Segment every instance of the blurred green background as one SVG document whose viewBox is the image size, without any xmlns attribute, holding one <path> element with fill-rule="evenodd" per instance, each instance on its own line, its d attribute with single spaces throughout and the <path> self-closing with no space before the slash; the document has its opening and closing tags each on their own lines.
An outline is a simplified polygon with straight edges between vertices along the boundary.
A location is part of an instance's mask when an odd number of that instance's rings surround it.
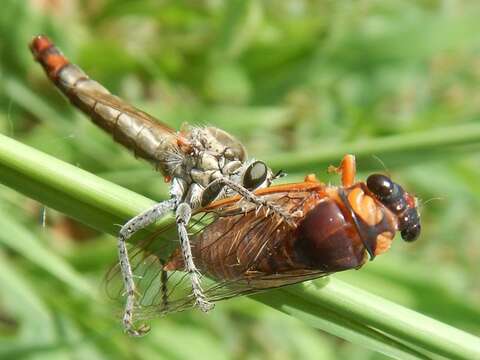
<svg viewBox="0 0 480 360">
<path fill-rule="evenodd" d="M 106 87 L 175 128 L 184 122 L 217 125 L 242 139 L 252 157 L 275 160 L 276 171 L 282 166 L 282 156 L 312 148 L 325 150 L 327 162 L 337 163 L 341 157 L 328 157 L 329 150 L 357 142 L 394 135 L 434 132 L 438 128 L 480 124 L 480 3 L 466 0 L 380 1 L 317 1 L 295 0 L 276 1 L 44 0 L 3 0 L 0 12 L 0 132 L 153 199 L 164 199 L 168 190 L 160 175 L 122 149 L 75 110 L 58 94 L 32 59 L 26 45 L 34 34 L 43 33 L 52 38 L 68 57 Z M 386 357 L 325 334 L 250 299 L 240 298 L 218 304 L 208 317 L 193 310 L 153 321 L 150 335 L 139 340 L 124 336 L 117 314 L 105 296 L 102 284 L 105 272 L 116 262 L 115 238 L 99 233 L 0 185 L 0 358 L 24 359 L 189 359 L 382 359 Z M 480 336 L 480 222 L 480 155 L 474 145 L 451 153 L 440 146 L 428 155 L 413 148 L 384 154 L 372 150 L 360 165 L 360 178 L 372 171 L 386 171 L 422 200 L 423 235 L 414 245 L 397 240 L 391 251 L 360 270 L 336 275 L 343 280 L 464 330 Z M 296 181 L 312 171 L 325 181 L 338 181 L 326 173 L 325 162 L 287 167 L 288 181 Z M 85 288 L 93 288 L 99 300 L 94 302 Z"/>
</svg>

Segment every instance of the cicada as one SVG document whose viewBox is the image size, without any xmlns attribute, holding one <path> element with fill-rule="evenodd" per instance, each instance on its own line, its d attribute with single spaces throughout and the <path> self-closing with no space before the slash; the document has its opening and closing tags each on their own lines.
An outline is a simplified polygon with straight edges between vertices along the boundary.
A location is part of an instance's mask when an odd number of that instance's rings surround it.
<svg viewBox="0 0 480 360">
<path fill-rule="evenodd" d="M 397 232 L 406 241 L 413 241 L 420 235 L 421 227 L 416 198 L 387 176 L 380 174 L 370 175 L 365 182 L 355 180 L 355 158 L 347 154 L 336 171 L 341 174 L 341 186 L 328 185 L 319 181 L 312 175 L 308 175 L 303 182 L 279 185 L 257 190 L 255 194 L 267 202 L 275 203 L 289 213 L 294 220 L 294 226 L 275 216 L 266 208 L 260 208 L 238 196 L 228 198 L 214 202 L 197 212 L 191 234 L 192 244 L 192 254 L 200 273 L 210 281 L 204 289 L 205 297 L 211 302 L 280 287 L 321 277 L 338 272 L 362 267 L 365 263 L 388 250 Z M 132 257 L 141 295 L 136 320 L 186 309 L 195 305 L 195 298 L 190 292 L 185 262 L 179 247 L 170 252 L 153 249 L 153 241 L 146 245 L 139 245 Z M 109 292 L 115 294 L 115 270 L 107 281 Z"/>
</svg>

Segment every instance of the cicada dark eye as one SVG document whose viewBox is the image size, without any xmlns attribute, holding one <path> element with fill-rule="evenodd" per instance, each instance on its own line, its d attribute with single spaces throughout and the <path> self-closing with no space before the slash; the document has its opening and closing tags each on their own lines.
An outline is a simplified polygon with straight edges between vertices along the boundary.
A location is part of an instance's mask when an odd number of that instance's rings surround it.
<svg viewBox="0 0 480 360">
<path fill-rule="evenodd" d="M 256 161 L 249 165 L 245 172 L 243 180 L 243 186 L 248 189 L 251 190 L 255 189 L 261 185 L 266 179 L 268 174 L 268 169 L 264 162 Z"/>
<path fill-rule="evenodd" d="M 395 183 L 388 177 L 384 175 L 378 174 L 373 174 L 367 178 L 367 186 L 369 190 L 373 193 L 380 199 L 384 199 L 391 196 L 395 190 Z"/>
<path fill-rule="evenodd" d="M 402 239 L 408 242 L 411 242 L 417 239 L 420 234 L 421 230 L 420 220 L 418 212 L 415 208 L 408 208 L 402 215 L 399 219 L 399 226 L 401 233 Z"/>
<path fill-rule="evenodd" d="M 421 226 L 419 222 L 401 231 L 401 236 L 404 241 L 411 242 L 416 240 L 420 234 L 421 230 Z"/>
</svg>

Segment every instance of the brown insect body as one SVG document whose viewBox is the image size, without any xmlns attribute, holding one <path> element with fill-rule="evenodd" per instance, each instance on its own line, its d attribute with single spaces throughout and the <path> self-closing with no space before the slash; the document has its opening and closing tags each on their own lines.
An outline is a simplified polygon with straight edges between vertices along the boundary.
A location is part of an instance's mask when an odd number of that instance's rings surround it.
<svg viewBox="0 0 480 360">
<path fill-rule="evenodd" d="M 274 203 L 288 213 L 294 221 L 293 225 L 274 215 L 264 207 L 260 208 L 243 198 L 236 196 L 216 201 L 196 212 L 189 229 L 192 241 L 192 256 L 203 278 L 203 288 L 206 298 L 212 302 L 310 280 L 348 269 L 356 269 L 389 249 L 396 232 L 400 232 L 404 241 L 413 241 L 419 236 L 421 228 L 416 199 L 388 177 L 377 174 L 370 175 L 365 182 L 355 182 L 355 158 L 346 154 L 339 168 L 331 168 L 336 172 L 341 173 L 342 185 L 337 187 L 323 184 L 310 175 L 302 183 L 284 184 L 256 190 L 255 194 L 268 203 Z M 195 299 L 191 294 L 180 246 L 172 250 L 169 241 L 159 244 L 151 237 L 136 247 L 131 258 L 132 265 L 138 280 L 138 288 L 141 295 L 135 319 L 140 320 L 187 309 L 195 305 Z M 118 273 L 114 271 L 108 275 L 107 292 L 114 298 L 119 298 L 122 293 Z"/>
<path fill-rule="evenodd" d="M 207 276 L 220 281 L 243 281 L 253 288 L 259 289 L 285 285 L 325 274 L 361 267 L 368 258 L 369 247 L 374 256 L 384 251 L 391 241 L 397 230 L 397 222 L 395 216 L 381 204 L 370 196 L 363 183 L 358 183 L 349 188 L 327 186 L 318 182 L 311 181 L 298 184 L 289 184 L 288 189 L 281 185 L 257 191 L 268 199 L 280 205 L 292 214 L 296 213 L 296 227 L 291 227 L 263 211 L 257 212 L 247 204 L 234 202 L 216 207 L 214 203 L 210 207 L 221 216 L 208 226 L 194 239 L 192 253 L 201 272 Z M 359 197 L 371 199 L 370 204 L 374 206 L 368 211 L 378 212 L 373 223 L 354 211 L 350 201 L 355 201 Z M 178 250 L 165 266 L 165 270 L 183 270 L 183 261 Z M 381 243 L 377 250 L 377 240 Z"/>
</svg>

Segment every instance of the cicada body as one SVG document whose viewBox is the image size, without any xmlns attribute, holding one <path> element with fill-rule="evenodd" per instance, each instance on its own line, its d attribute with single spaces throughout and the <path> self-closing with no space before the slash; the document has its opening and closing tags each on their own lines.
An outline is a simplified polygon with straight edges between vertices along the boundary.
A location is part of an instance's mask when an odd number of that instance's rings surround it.
<svg viewBox="0 0 480 360">
<path fill-rule="evenodd" d="M 346 155 L 339 170 L 342 174 L 343 186 L 331 186 L 320 182 L 310 175 L 301 183 L 278 185 L 256 191 L 256 195 L 285 209 L 295 220 L 294 226 L 269 213 L 268 209 L 259 209 L 250 203 L 238 197 L 234 197 L 215 202 L 202 210 L 200 220 L 210 219 L 192 239 L 192 254 L 200 272 L 214 282 L 204 290 L 209 301 L 214 301 L 309 280 L 344 270 L 356 269 L 388 250 L 397 232 L 401 232 L 405 241 L 412 241 L 419 235 L 420 225 L 416 199 L 387 177 L 383 175 L 373 174 L 364 182 L 354 182 L 355 165 L 353 156 Z M 145 284 L 158 287 L 156 291 L 145 289 L 145 294 L 157 294 L 153 297 L 145 296 L 139 313 L 145 316 L 182 310 L 193 305 L 194 300 L 190 294 L 181 291 L 185 266 L 179 247 L 168 258 L 158 261 L 158 279 L 145 278 Z"/>
</svg>

